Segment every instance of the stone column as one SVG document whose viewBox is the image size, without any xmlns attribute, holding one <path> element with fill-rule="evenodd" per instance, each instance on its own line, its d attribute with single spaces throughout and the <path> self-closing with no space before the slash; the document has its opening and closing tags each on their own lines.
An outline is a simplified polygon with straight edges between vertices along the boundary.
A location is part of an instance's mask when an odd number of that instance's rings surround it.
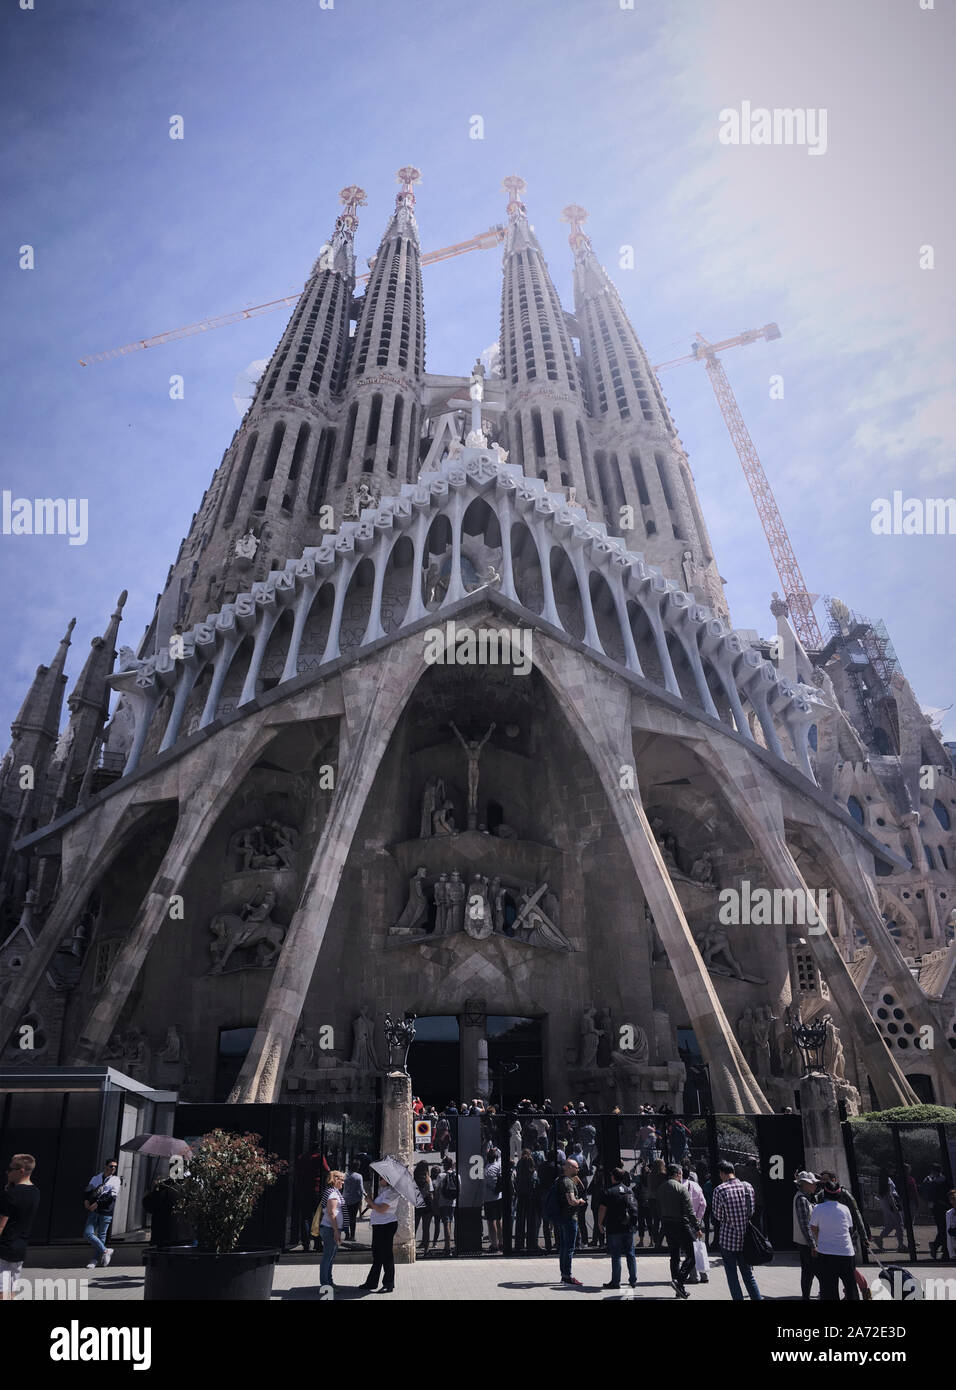
<svg viewBox="0 0 956 1390">
<path fill-rule="evenodd" d="M 806 1076 L 799 1082 L 800 1112 L 803 1128 L 806 1166 L 808 1170 L 818 1174 L 823 1169 L 837 1173 L 842 1184 L 849 1188 L 849 1176 L 839 1115 L 839 1092 L 833 1078 L 823 1073 L 814 1073 Z"/>
<path fill-rule="evenodd" d="M 382 1155 L 390 1155 L 405 1163 L 410 1170 L 413 1166 L 414 1149 L 411 1077 L 401 1070 L 390 1070 L 384 1080 L 381 1149 Z M 410 1203 L 401 1199 L 397 1211 L 398 1224 L 394 1244 L 395 1264 L 415 1263 L 415 1234 L 413 1209 Z"/>
<path fill-rule="evenodd" d="M 467 1000 L 459 1020 L 460 1046 L 460 1082 L 462 1093 L 459 1099 L 469 1101 L 474 1097 L 487 1094 L 481 1088 L 482 1080 L 487 1087 L 488 1077 L 485 1000 Z M 484 1064 L 482 1069 L 482 1045 L 483 1044 Z"/>
</svg>

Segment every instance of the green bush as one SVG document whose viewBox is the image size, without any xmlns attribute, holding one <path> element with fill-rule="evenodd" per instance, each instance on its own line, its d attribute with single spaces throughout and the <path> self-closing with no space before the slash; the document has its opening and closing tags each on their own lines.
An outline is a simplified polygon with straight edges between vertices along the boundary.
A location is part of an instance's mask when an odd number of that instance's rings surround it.
<svg viewBox="0 0 956 1390">
<path fill-rule="evenodd" d="M 931 1104 L 919 1104 L 907 1107 L 902 1106 L 880 1111 L 867 1112 L 854 1119 L 854 1123 L 860 1121 L 871 1122 L 901 1121 L 927 1123 L 956 1123 L 956 1108 Z"/>
<path fill-rule="evenodd" d="M 273 1154 L 268 1154 L 258 1145 L 259 1135 L 248 1133 L 241 1135 L 217 1129 L 202 1137 L 188 1165 L 188 1175 L 177 1184 L 176 1200 L 177 1210 L 194 1226 L 200 1251 L 223 1253 L 235 1250 L 241 1233 L 266 1187 L 274 1183 L 288 1165 Z"/>
</svg>

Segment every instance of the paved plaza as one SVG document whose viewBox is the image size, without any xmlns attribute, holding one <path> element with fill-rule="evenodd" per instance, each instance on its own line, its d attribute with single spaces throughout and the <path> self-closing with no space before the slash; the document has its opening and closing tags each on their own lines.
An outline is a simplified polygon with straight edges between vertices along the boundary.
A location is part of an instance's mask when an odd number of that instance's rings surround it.
<svg viewBox="0 0 956 1390">
<path fill-rule="evenodd" d="M 363 1299 L 367 1302 L 458 1300 L 466 1301 L 553 1300 L 591 1301 L 628 1300 L 676 1302 L 666 1255 L 644 1253 L 637 1258 L 638 1282 L 633 1292 L 625 1285 L 619 1292 L 601 1288 L 610 1278 L 609 1257 L 602 1253 L 576 1255 L 573 1268 L 583 1287 L 575 1288 L 559 1284 L 557 1256 L 427 1258 L 412 1265 L 396 1266 L 396 1290 L 391 1294 L 367 1293 L 359 1288 L 368 1273 L 367 1261 L 335 1264 L 336 1300 L 344 1301 Z M 141 1301 L 144 1275 L 139 1252 L 118 1250 L 109 1269 L 88 1271 L 73 1247 L 61 1253 L 48 1248 L 37 1252 L 23 1278 L 75 1281 L 69 1292 L 78 1294 L 85 1280 L 88 1301 Z M 273 1302 L 319 1299 L 319 1257 L 288 1254 L 279 1261 L 273 1287 Z M 777 1253 L 772 1264 L 754 1271 L 761 1291 L 767 1300 L 799 1301 L 799 1263 L 794 1252 Z M 709 1283 L 689 1286 L 690 1302 L 730 1302 L 720 1258 L 712 1255 Z M 928 1280 L 950 1280 L 949 1285 L 934 1285 L 930 1292 L 940 1299 L 948 1292 L 950 1302 L 956 1295 L 956 1264 L 907 1265 L 925 1287 Z M 877 1278 L 879 1266 L 869 1265 L 863 1268 L 868 1281 Z"/>
</svg>

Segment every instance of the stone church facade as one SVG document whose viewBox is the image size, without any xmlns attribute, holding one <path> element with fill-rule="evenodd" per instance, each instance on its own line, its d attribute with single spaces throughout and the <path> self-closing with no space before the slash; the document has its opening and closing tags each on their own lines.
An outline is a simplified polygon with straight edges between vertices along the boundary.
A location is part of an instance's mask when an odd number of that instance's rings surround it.
<svg viewBox="0 0 956 1390">
<path fill-rule="evenodd" d="M 384 1015 L 457 1020 L 457 1070 L 436 1102 L 489 1091 L 491 1020 L 528 1024 L 539 1052 L 520 1092 L 630 1111 L 643 1103 L 759 1114 L 791 1104 L 802 1068 L 786 1021 L 833 1019 L 828 1066 L 850 1107 L 956 1100 L 955 783 L 952 761 L 884 647 L 881 680 L 860 680 L 873 632 L 834 605 L 829 645 L 806 653 L 777 601 L 775 642 L 734 631 L 687 458 L 644 350 L 572 206 L 574 313 L 562 309 L 515 179 L 509 178 L 498 361 L 466 378 L 426 373 L 415 170 L 408 166 L 363 296 L 356 296 L 355 238 L 364 192 L 353 186 L 250 406 L 201 500 L 138 650 L 119 644 L 122 598 L 62 709 L 71 629 L 26 696 L 0 776 L 4 900 L 0 945 L 2 1067 L 108 1064 L 192 1101 L 367 1098 L 388 1061 Z"/>
</svg>

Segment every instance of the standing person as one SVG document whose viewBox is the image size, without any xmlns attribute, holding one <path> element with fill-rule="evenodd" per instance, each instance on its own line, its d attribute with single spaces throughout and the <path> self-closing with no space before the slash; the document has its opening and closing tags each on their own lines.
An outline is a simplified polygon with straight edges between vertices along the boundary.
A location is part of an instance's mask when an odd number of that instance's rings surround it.
<svg viewBox="0 0 956 1390">
<path fill-rule="evenodd" d="M 429 1246 L 433 1219 L 435 1226 L 435 1235 L 437 1240 L 437 1227 L 438 1223 L 433 1181 L 427 1161 L 421 1160 L 415 1167 L 413 1176 L 422 1198 L 422 1205 L 415 1208 L 415 1221 L 416 1233 L 421 1225 L 422 1231 L 422 1257 L 427 1256 Z"/>
<path fill-rule="evenodd" d="M 26 1253 L 28 1240 L 40 1201 L 40 1192 L 32 1183 L 32 1174 L 36 1165 L 35 1157 L 28 1154 L 14 1154 L 6 1171 L 7 1184 L 0 1198 L 0 1301 L 14 1299 L 14 1284 L 19 1279 Z"/>
<path fill-rule="evenodd" d="M 634 1233 L 638 1218 L 637 1202 L 631 1187 L 627 1172 L 622 1167 L 611 1171 L 611 1185 L 603 1192 L 601 1203 L 596 1214 L 596 1231 L 606 1235 L 607 1246 L 611 1259 L 611 1279 L 603 1287 L 607 1289 L 619 1289 L 621 1285 L 621 1264 L 622 1256 L 627 1262 L 629 1287 L 634 1288 L 637 1282 L 637 1268 L 634 1250 Z"/>
<path fill-rule="evenodd" d="M 719 1223 L 718 1246 L 724 1266 L 732 1299 L 737 1302 L 744 1297 L 737 1274 L 741 1275 L 751 1300 L 763 1300 L 754 1277 L 752 1267 L 743 1260 L 742 1253 L 749 1221 L 755 1210 L 755 1197 L 752 1185 L 736 1179 L 734 1165 L 726 1161 L 718 1164 L 718 1172 L 721 1180 L 714 1189 L 711 1207 L 714 1220 Z"/>
<path fill-rule="evenodd" d="M 813 1280 L 819 1274 L 818 1261 L 815 1256 L 811 1225 L 814 1201 L 821 1181 L 811 1172 L 804 1170 L 796 1173 L 795 1182 L 797 1189 L 793 1201 L 793 1218 L 792 1235 L 800 1258 L 801 1274 L 801 1299 L 808 1302 L 811 1297 Z"/>
<path fill-rule="evenodd" d="M 839 1301 L 838 1283 L 842 1282 L 845 1299 L 859 1301 L 860 1296 L 855 1273 L 855 1255 L 852 1237 L 852 1218 L 848 1208 L 837 1200 L 836 1192 L 824 1187 L 821 1200 L 813 1209 L 810 1225 L 810 1232 L 813 1243 L 813 1252 L 819 1264 L 820 1297 L 822 1301 Z"/>
<path fill-rule="evenodd" d="M 948 1200 L 947 1190 L 948 1186 L 940 1164 L 934 1163 L 922 1185 L 922 1194 L 929 1208 L 936 1226 L 936 1234 L 928 1247 L 932 1258 L 943 1258 L 946 1254 L 946 1220 Z"/>
<path fill-rule="evenodd" d="M 556 1185 L 556 1208 L 553 1219 L 558 1242 L 561 1283 L 581 1287 L 581 1282 L 572 1276 L 572 1259 L 577 1236 L 577 1211 L 586 1204 L 586 1198 L 580 1195 L 577 1163 L 567 1159 L 563 1166 L 563 1175 Z"/>
<path fill-rule="evenodd" d="M 671 1283 L 678 1298 L 687 1300 L 690 1296 L 684 1286 L 695 1267 L 694 1242 L 702 1233 L 691 1203 L 690 1195 L 682 1183 L 682 1170 L 679 1164 L 672 1163 L 666 1166 L 666 1179 L 658 1188 L 657 1197 L 661 1215 L 662 1227 L 670 1258 Z"/>
<path fill-rule="evenodd" d="M 444 1239 L 444 1256 L 450 1256 L 452 1230 L 457 1204 L 460 1194 L 460 1180 L 456 1171 L 454 1161 L 447 1155 L 442 1162 L 442 1173 L 437 1184 L 438 1214 Z"/>
<path fill-rule="evenodd" d="M 880 1233 L 875 1239 L 876 1248 L 882 1253 L 884 1246 L 883 1242 L 888 1234 L 896 1233 L 898 1244 L 898 1252 L 904 1252 L 904 1236 L 901 1219 L 902 1205 L 894 1182 L 886 1169 L 880 1169 L 878 1183 L 878 1192 L 883 1220 L 883 1227 Z"/>
<path fill-rule="evenodd" d="M 321 1234 L 322 1254 L 320 1266 L 320 1285 L 333 1287 L 332 1268 L 340 1243 L 348 1230 L 349 1216 L 343 1193 L 346 1176 L 342 1171 L 334 1170 L 329 1173 L 329 1185 L 324 1195 L 312 1228 L 313 1234 Z"/>
<path fill-rule="evenodd" d="M 950 1259 L 956 1260 L 956 1188 L 948 1193 L 949 1208 L 946 1213 L 947 1248 Z"/>
<path fill-rule="evenodd" d="M 116 1199 L 121 1189 L 121 1181 L 117 1175 L 117 1160 L 110 1160 L 99 1173 L 90 1180 L 84 1194 L 84 1206 L 88 1214 L 83 1237 L 93 1247 L 97 1257 L 86 1265 L 87 1269 L 108 1266 L 114 1253 L 112 1247 L 107 1247 L 105 1243 L 113 1217 Z"/>
<path fill-rule="evenodd" d="M 311 1226 L 315 1210 L 327 1185 L 328 1164 L 321 1152 L 316 1149 L 311 1152 L 298 1155 L 294 1163 L 293 1179 L 299 1216 L 300 1240 L 303 1252 L 309 1253 L 311 1249 L 319 1250 L 319 1239 L 311 1237 Z"/>
<path fill-rule="evenodd" d="M 351 1242 L 355 1240 L 357 1220 L 365 1194 L 363 1175 L 354 1162 L 345 1179 L 343 1187 L 343 1197 L 348 1213 L 348 1237 Z"/>
<path fill-rule="evenodd" d="M 502 1247 L 502 1172 L 500 1151 L 493 1146 L 489 1151 L 488 1158 L 484 1170 L 484 1212 L 488 1225 L 489 1253 L 499 1253 Z"/>
<path fill-rule="evenodd" d="M 650 1233 L 653 1248 L 657 1251 L 663 1250 L 664 1238 L 662 1228 L 660 1206 L 658 1200 L 658 1189 L 667 1179 L 667 1166 L 663 1160 L 657 1158 L 650 1166 L 647 1176 L 647 1199 Z"/>
<path fill-rule="evenodd" d="M 592 1232 L 590 1244 L 593 1248 L 603 1246 L 604 1240 L 598 1221 L 598 1212 L 604 1199 L 605 1187 L 604 1167 L 599 1165 L 594 1168 L 588 1192 L 592 1218 Z"/>
<path fill-rule="evenodd" d="M 632 1173 L 632 1187 L 638 1207 L 638 1214 L 636 1230 L 637 1237 L 635 1248 L 643 1249 L 645 1236 L 650 1230 L 650 1212 L 648 1198 L 648 1174 L 638 1164 Z M 651 1239 L 653 1245 L 653 1235 Z"/>
<path fill-rule="evenodd" d="M 434 1129 L 433 1140 L 433 1147 L 439 1152 L 440 1158 L 444 1158 L 451 1144 L 450 1124 L 448 1118 L 443 1114 L 437 1118 Z"/>
<path fill-rule="evenodd" d="M 536 1211 L 537 1203 L 536 1199 L 538 1182 L 535 1164 L 531 1150 L 524 1148 L 515 1168 L 514 1179 L 514 1188 L 516 1199 L 515 1234 L 514 1248 L 516 1253 L 530 1252 L 537 1249 L 537 1236 L 538 1224 Z"/>
<path fill-rule="evenodd" d="M 368 1199 L 372 1241 L 372 1263 L 368 1276 L 360 1288 L 374 1292 L 380 1276 L 382 1279 L 381 1291 L 390 1292 L 394 1290 L 394 1265 L 393 1244 L 397 1226 L 397 1210 L 400 1194 L 387 1183 L 381 1187 L 375 1200 Z"/>
<path fill-rule="evenodd" d="M 558 1180 L 560 1171 L 558 1166 L 545 1151 L 538 1165 L 538 1190 L 540 1194 L 541 1212 L 541 1223 L 545 1254 L 551 1254 L 557 1243 L 557 1232 L 554 1225 L 554 1218 L 546 1214 L 544 1207 L 545 1198 Z"/>
<path fill-rule="evenodd" d="M 694 1215 L 701 1232 L 699 1239 L 703 1240 L 704 1223 L 707 1210 L 707 1201 L 702 1190 L 686 1161 L 683 1165 L 683 1172 L 682 1185 L 688 1193 Z M 709 1283 L 709 1270 L 698 1270 L 697 1265 L 697 1260 L 695 1251 L 695 1271 L 688 1278 L 686 1282 L 691 1283 Z"/>
<path fill-rule="evenodd" d="M 836 1174 L 829 1170 L 822 1170 L 819 1176 L 821 1181 L 828 1190 L 832 1189 L 838 1201 L 847 1207 L 851 1215 L 855 1242 L 859 1242 L 859 1263 L 868 1263 L 870 1254 L 871 1233 L 852 1194 L 840 1184 Z"/>
<path fill-rule="evenodd" d="M 656 1127 L 648 1118 L 638 1131 L 638 1143 L 642 1161 L 647 1165 L 653 1163 L 657 1156 L 658 1137 Z"/>
</svg>

